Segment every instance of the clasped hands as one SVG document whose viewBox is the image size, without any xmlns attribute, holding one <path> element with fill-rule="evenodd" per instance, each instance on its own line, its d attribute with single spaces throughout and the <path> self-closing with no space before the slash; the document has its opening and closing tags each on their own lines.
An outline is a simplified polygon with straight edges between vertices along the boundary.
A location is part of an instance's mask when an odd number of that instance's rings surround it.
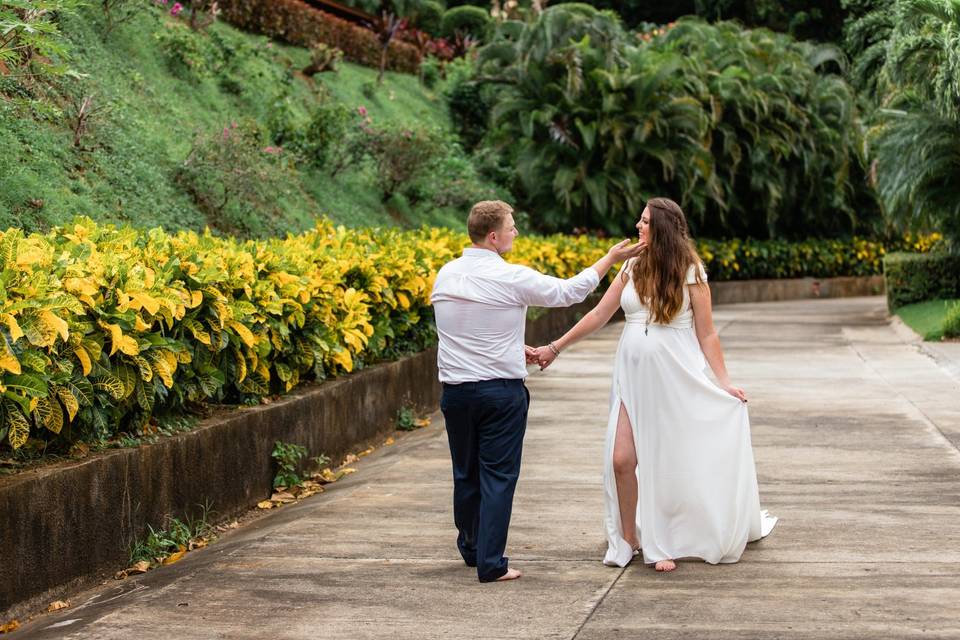
<svg viewBox="0 0 960 640">
<path fill-rule="evenodd" d="M 545 369 L 556 359 L 557 355 L 547 346 L 533 347 L 529 346 L 525 346 L 525 356 L 527 364 L 537 364 L 541 371 Z"/>
</svg>

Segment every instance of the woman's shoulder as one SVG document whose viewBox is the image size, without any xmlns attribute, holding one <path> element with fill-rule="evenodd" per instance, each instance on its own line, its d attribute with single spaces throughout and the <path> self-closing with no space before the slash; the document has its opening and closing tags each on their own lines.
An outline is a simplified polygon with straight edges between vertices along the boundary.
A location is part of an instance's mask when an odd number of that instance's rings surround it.
<svg viewBox="0 0 960 640">
<path fill-rule="evenodd" d="M 685 283 L 689 285 L 697 283 L 697 275 L 699 274 L 701 284 L 707 282 L 707 274 L 701 261 L 697 261 L 688 268 L 685 280 Z"/>
</svg>

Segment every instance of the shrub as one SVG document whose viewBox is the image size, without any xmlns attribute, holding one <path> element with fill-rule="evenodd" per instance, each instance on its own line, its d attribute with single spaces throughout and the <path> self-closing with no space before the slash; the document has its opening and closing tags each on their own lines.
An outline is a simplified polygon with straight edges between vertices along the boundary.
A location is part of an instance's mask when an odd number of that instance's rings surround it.
<svg viewBox="0 0 960 640">
<path fill-rule="evenodd" d="M 883 262 L 883 270 L 885 279 L 888 307 L 892 310 L 911 303 L 937 299 L 947 299 L 960 298 L 960 253 L 933 252 L 927 254 L 905 253 L 896 253 L 886 256 Z"/>
<path fill-rule="evenodd" d="M 453 84 L 446 93 L 450 117 L 457 132 L 466 149 L 471 151 L 479 145 L 488 131 L 491 107 L 489 99 L 485 95 L 480 84 L 472 81 L 462 81 Z"/>
<path fill-rule="evenodd" d="M 417 201 L 427 200 L 437 207 L 467 211 L 476 201 L 493 199 L 510 200 L 510 195 L 506 189 L 491 186 L 488 181 L 483 180 L 470 158 L 465 155 L 459 145 L 448 141 L 445 145 L 448 152 L 433 164 L 430 171 L 425 172 L 408 187 L 405 191 L 412 200 Z"/>
<path fill-rule="evenodd" d="M 438 35 L 441 31 L 444 14 L 444 9 L 443 5 L 435 0 L 424 0 L 416 10 L 413 16 L 413 23 L 415 27 L 432 35 Z"/>
<path fill-rule="evenodd" d="M 174 179 L 191 197 L 196 205 L 206 215 L 210 225 L 220 230 L 248 236 L 283 232 L 275 220 L 276 202 L 295 181 L 290 179 L 283 148 L 265 144 L 260 130 L 254 121 L 245 121 L 240 124 L 235 122 L 214 133 L 198 132 L 187 157 L 175 172 Z"/>
<path fill-rule="evenodd" d="M 381 128 L 365 125 L 363 130 L 366 135 L 364 141 L 365 149 L 372 159 L 376 169 L 377 183 L 385 201 L 405 185 L 412 183 L 445 154 L 444 140 L 442 135 L 424 128 L 396 126 L 393 125 Z"/>
<path fill-rule="evenodd" d="M 0 269 L 4 274 L 4 295 L 0 300 L 0 382 L 6 391 L 0 403 L 0 435 L 16 450 L 33 438 L 39 445 L 62 450 L 77 440 L 103 441 L 125 433 L 144 433 L 160 417 L 175 415 L 191 403 L 212 402 L 247 403 L 271 394 L 288 392 L 303 381 L 321 380 L 432 345 L 435 339 L 428 297 L 435 272 L 470 243 L 464 234 L 438 228 L 404 232 L 394 229 L 346 229 L 321 220 L 313 231 L 280 239 L 243 241 L 184 231 L 172 235 L 157 229 L 141 232 L 80 219 L 67 226 L 27 237 L 17 228 L 0 233 Z M 610 242 L 583 236 L 523 237 L 518 238 L 509 259 L 561 278 L 571 277 L 604 255 Z M 722 279 L 720 243 L 715 243 L 718 253 L 707 261 L 712 280 Z M 749 256 L 750 262 L 770 266 L 783 258 L 778 253 L 765 258 L 762 254 Z M 836 276 L 855 266 L 851 260 L 831 263 Z M 851 243 L 848 254 L 864 250 Z M 746 263 L 737 272 L 752 270 Z"/>
<path fill-rule="evenodd" d="M 329 71 L 333 72 L 337 72 L 337 66 L 343 57 L 343 52 L 339 49 L 328 45 L 324 43 L 317 43 L 311 49 L 311 58 L 310 63 L 301 71 L 304 75 L 311 77 L 316 74 Z"/>
<path fill-rule="evenodd" d="M 350 230 L 321 221 L 313 231 L 283 239 L 246 242 L 183 231 L 171 236 L 159 229 L 141 233 L 81 219 L 66 227 L 27 237 L 17 228 L 0 234 L 0 267 L 4 272 L 5 296 L 0 302 L 0 383 L 7 390 L 0 405 L 0 435 L 16 450 L 33 437 L 64 449 L 78 439 L 97 441 L 151 429 L 151 421 L 196 402 L 241 402 L 291 390 L 303 380 L 319 380 L 406 352 L 422 350 L 435 339 L 430 319 L 429 294 L 435 271 L 469 243 L 464 235 L 439 228 L 405 232 L 390 229 Z M 587 238 L 519 239 L 512 258 L 563 278 L 571 276 L 603 255 L 604 246 Z"/>
<path fill-rule="evenodd" d="M 434 88 L 440 79 L 441 74 L 442 64 L 440 60 L 434 56 L 428 56 L 422 62 L 420 68 L 420 74 L 421 82 L 429 89 Z"/>
<path fill-rule="evenodd" d="M 960 338 L 960 301 L 948 308 L 943 323 L 942 331 L 945 338 Z"/>
<path fill-rule="evenodd" d="M 184 22 L 165 23 L 163 29 L 153 35 L 165 56 L 169 67 L 174 74 L 183 79 L 197 81 L 213 76 L 224 63 L 223 52 L 212 39 L 191 29 Z"/>
<path fill-rule="evenodd" d="M 442 35 L 447 38 L 453 38 L 459 30 L 462 34 L 467 34 L 480 41 L 485 39 L 487 29 L 491 22 L 491 17 L 485 9 L 473 6 L 461 6 L 447 10 L 443 15 L 441 30 Z"/>
<path fill-rule="evenodd" d="M 261 33 L 300 46 L 310 47 L 319 42 L 338 48 L 344 52 L 345 59 L 362 65 L 379 68 L 381 45 L 374 32 L 316 9 L 301 0 L 222 0 L 219 4 L 224 19 L 241 28 Z M 389 44 L 387 69 L 408 73 L 417 73 L 420 59 L 419 52 L 415 46 L 396 40 Z"/>
</svg>

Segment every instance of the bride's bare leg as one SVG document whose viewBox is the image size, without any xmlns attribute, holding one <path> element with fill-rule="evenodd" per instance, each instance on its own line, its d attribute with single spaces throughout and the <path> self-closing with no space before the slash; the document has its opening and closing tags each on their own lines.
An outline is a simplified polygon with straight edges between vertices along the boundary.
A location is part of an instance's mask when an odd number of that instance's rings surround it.
<svg viewBox="0 0 960 640">
<path fill-rule="evenodd" d="M 621 403 L 619 413 L 613 453 L 613 467 L 617 489 L 622 530 L 624 539 L 634 548 L 639 548 L 640 544 L 636 534 L 636 513 L 638 498 L 638 487 L 636 475 L 637 460 L 634 437 L 629 417 L 623 404 Z"/>
</svg>

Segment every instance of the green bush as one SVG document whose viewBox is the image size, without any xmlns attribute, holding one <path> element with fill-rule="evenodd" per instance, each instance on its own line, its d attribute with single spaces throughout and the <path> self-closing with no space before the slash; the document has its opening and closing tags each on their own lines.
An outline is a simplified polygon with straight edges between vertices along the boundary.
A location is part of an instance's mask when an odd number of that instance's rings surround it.
<svg viewBox="0 0 960 640">
<path fill-rule="evenodd" d="M 437 161 L 445 155 L 444 137 L 437 132 L 423 128 L 411 128 L 392 126 L 377 128 L 365 124 L 363 130 L 365 134 L 364 146 L 375 165 L 377 182 L 384 201 L 419 178 Z"/>
<path fill-rule="evenodd" d="M 960 338 L 960 302 L 953 304 L 948 310 L 944 320 L 942 329 L 944 338 Z"/>
<path fill-rule="evenodd" d="M 432 35 L 437 35 L 440 33 L 445 9 L 442 4 L 433 0 L 425 0 L 416 10 L 413 17 L 413 23 L 415 27 Z"/>
<path fill-rule="evenodd" d="M 484 93 L 480 84 L 472 81 L 461 81 L 450 86 L 446 93 L 450 116 L 454 126 L 461 140 L 466 148 L 471 151 L 479 145 L 488 131 L 491 107 L 490 101 Z"/>
<path fill-rule="evenodd" d="M 175 171 L 174 181 L 183 188 L 206 217 L 210 226 L 219 230 L 247 237 L 279 234 L 284 231 L 277 210 L 277 201 L 287 194 L 296 180 L 289 175 L 294 169 L 288 165 L 282 148 L 264 144 L 262 133 L 254 121 L 233 122 L 214 133 L 202 132 L 196 134 L 188 156 Z"/>
<path fill-rule="evenodd" d="M 420 76 L 422 84 L 429 89 L 434 88 L 439 81 L 441 76 L 442 62 L 434 56 L 426 56 L 420 66 Z"/>
<path fill-rule="evenodd" d="M 448 152 L 436 162 L 404 191 L 414 202 L 429 201 L 434 207 L 464 211 L 468 211 L 473 204 L 479 201 L 494 199 L 509 200 L 510 196 L 508 190 L 491 185 L 480 176 L 474 164 L 456 143 L 447 141 L 446 145 Z"/>
<path fill-rule="evenodd" d="M 893 253 L 884 257 L 883 270 L 885 279 L 888 305 L 891 310 L 912 303 L 935 299 L 949 299 L 960 298 L 960 253 L 935 252 L 926 254 L 904 253 Z"/>
<path fill-rule="evenodd" d="M 734 23 L 709 24 L 692 18 L 640 35 L 625 32 L 615 16 L 579 5 L 559 4 L 544 10 L 536 21 L 522 24 L 504 22 L 477 56 L 481 76 L 499 81 L 488 140 L 512 161 L 523 188 L 522 205 L 538 212 L 540 229 L 601 228 L 614 235 L 632 227 L 646 199 L 655 194 L 674 198 L 684 207 L 696 235 L 803 238 L 814 228 L 819 235 L 839 237 L 868 232 L 879 215 L 876 205 L 870 206 L 861 160 L 862 137 L 853 92 L 839 75 L 824 73 L 824 65 L 838 57 L 834 49 L 797 42 L 787 36 L 763 30 L 749 31 Z M 867 206 L 856 206 L 862 195 Z"/>
<path fill-rule="evenodd" d="M 153 35 L 165 55 L 170 69 L 174 74 L 183 79 L 196 81 L 213 76 L 224 63 L 223 53 L 214 41 L 203 34 L 190 29 L 186 24 L 179 22 L 165 24 L 163 29 Z"/>
<path fill-rule="evenodd" d="M 441 33 L 444 37 L 453 38 L 458 31 L 467 34 L 481 41 L 485 39 L 486 31 L 491 21 L 490 16 L 487 11 L 479 7 L 469 6 L 463 6 L 450 9 L 444 13 L 441 28 Z"/>
</svg>

